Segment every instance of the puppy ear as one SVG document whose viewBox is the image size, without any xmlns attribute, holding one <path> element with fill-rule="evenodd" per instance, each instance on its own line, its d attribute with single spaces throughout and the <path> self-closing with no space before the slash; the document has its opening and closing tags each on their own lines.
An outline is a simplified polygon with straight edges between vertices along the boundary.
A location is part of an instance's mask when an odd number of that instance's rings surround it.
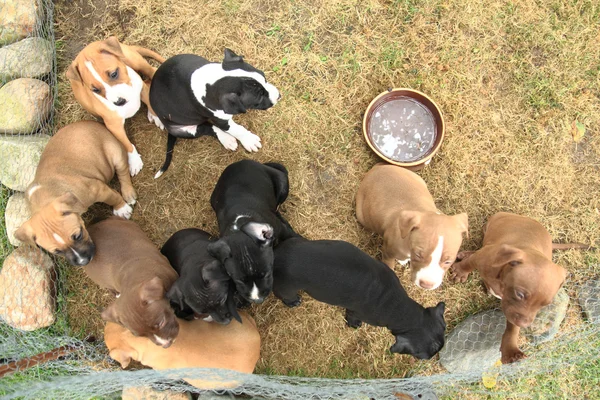
<svg viewBox="0 0 600 400">
<path fill-rule="evenodd" d="M 72 192 L 68 192 L 54 200 L 52 203 L 53 208 L 60 214 L 72 213 L 83 214 L 87 209 L 77 197 Z"/>
<path fill-rule="evenodd" d="M 224 112 L 231 115 L 241 114 L 246 112 L 246 109 L 241 100 L 240 96 L 235 93 L 228 93 L 221 96 L 220 100 L 220 104 Z"/>
<path fill-rule="evenodd" d="M 143 283 L 140 292 L 140 297 L 142 301 L 147 304 L 150 304 L 155 301 L 162 299 L 164 296 L 164 287 L 162 282 L 159 277 L 155 277 L 150 280 Z"/>
<path fill-rule="evenodd" d="M 265 163 L 266 169 L 273 183 L 277 200 L 278 205 L 283 203 L 287 199 L 289 192 L 289 185 L 288 172 L 286 168 L 282 165 L 277 163 Z"/>
<path fill-rule="evenodd" d="M 433 308 L 432 313 L 433 311 L 434 315 L 443 320 L 444 318 L 445 307 L 445 303 L 444 302 L 440 302 Z"/>
<path fill-rule="evenodd" d="M 235 286 L 232 282 L 229 286 L 228 296 L 226 301 L 228 310 L 233 317 L 242 325 L 242 321 L 241 317 L 238 312 L 236 306 L 235 295 L 236 289 L 235 291 Z"/>
<path fill-rule="evenodd" d="M 404 239 L 409 235 L 412 230 L 418 229 L 421 219 L 421 213 L 418 211 L 410 211 L 406 210 L 400 212 L 399 217 L 399 225 L 402 239 Z"/>
<path fill-rule="evenodd" d="M 210 255 L 214 257 L 222 263 L 227 259 L 231 257 L 231 250 L 229 246 L 224 240 L 219 240 L 211 243 L 207 246 L 207 250 Z"/>
<path fill-rule="evenodd" d="M 132 359 L 132 357 L 125 351 L 121 349 L 114 349 L 109 352 L 109 356 L 114 360 L 120 363 L 120 364 L 123 369 L 127 368 L 130 363 Z"/>
<path fill-rule="evenodd" d="M 493 262 L 493 266 L 497 268 L 506 265 L 512 266 L 516 266 L 522 263 L 523 259 L 523 252 L 519 249 L 509 245 L 503 244 L 499 246 L 497 251 Z"/>
<path fill-rule="evenodd" d="M 14 233 L 15 238 L 24 243 L 28 243 L 35 246 L 35 242 L 34 238 L 35 234 L 32 226 L 30 220 L 28 220 L 21 225 Z"/>
<path fill-rule="evenodd" d="M 414 349 L 410 342 L 405 338 L 401 336 L 396 336 L 396 342 L 391 346 L 390 350 L 392 353 L 407 354 L 412 354 L 414 353 Z"/>
<path fill-rule="evenodd" d="M 179 286 L 179 280 L 172 285 L 172 286 L 167 293 L 166 296 L 169 301 L 178 305 L 181 311 L 182 310 L 183 310 L 185 306 L 184 301 L 184 295 Z"/>
<path fill-rule="evenodd" d="M 241 62 L 243 61 L 243 57 L 236 54 L 231 50 L 227 48 L 225 48 L 224 53 L 224 57 L 223 64 L 231 62 Z"/>
<path fill-rule="evenodd" d="M 112 54 L 120 58 L 124 57 L 120 44 L 118 40 L 115 36 L 111 36 L 102 42 L 100 47 L 101 51 L 107 53 Z"/>
<path fill-rule="evenodd" d="M 114 302 L 107 306 L 101 314 L 102 319 L 105 321 L 113 322 L 118 324 L 120 323 L 118 320 L 118 315 L 115 302 Z"/>
<path fill-rule="evenodd" d="M 469 238 L 468 225 L 468 217 L 467 213 L 463 213 L 453 216 L 454 220 L 455 219 L 458 226 L 462 233 L 466 234 L 466 238 L 468 239 Z"/>
<path fill-rule="evenodd" d="M 67 79 L 80 82 L 82 81 L 81 75 L 80 75 L 77 62 L 75 60 L 68 68 L 66 72 L 66 75 Z"/>
<path fill-rule="evenodd" d="M 241 230 L 248 235 L 253 238 L 257 240 L 261 245 L 265 246 L 271 244 L 273 240 L 274 234 L 273 228 L 270 224 L 254 222 L 249 222 L 243 226 L 242 226 Z"/>
</svg>

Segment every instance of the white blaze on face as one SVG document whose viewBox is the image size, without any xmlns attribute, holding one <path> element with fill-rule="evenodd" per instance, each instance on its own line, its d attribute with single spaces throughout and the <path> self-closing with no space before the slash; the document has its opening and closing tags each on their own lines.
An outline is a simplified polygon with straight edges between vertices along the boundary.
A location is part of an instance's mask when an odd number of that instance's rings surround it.
<svg viewBox="0 0 600 400">
<path fill-rule="evenodd" d="M 253 287 L 250 293 L 250 298 L 253 300 L 258 300 L 259 298 L 259 291 L 256 285 L 254 282 Z"/>
<path fill-rule="evenodd" d="M 80 256 L 80 255 L 76 250 L 71 247 L 69 247 L 73 253 L 74 253 L 77 258 L 77 263 L 80 264 L 84 261 L 84 258 Z"/>
<path fill-rule="evenodd" d="M 440 267 L 441 255 L 442 257 L 444 239 L 443 236 L 439 236 L 438 243 L 431 255 L 431 261 L 429 265 L 419 270 L 416 275 L 415 280 L 415 284 L 420 287 L 431 290 L 440 286 L 442 282 L 444 274 L 444 269 Z M 423 286 L 427 285 L 427 287 Z"/>
<path fill-rule="evenodd" d="M 141 105 L 141 91 L 143 86 L 143 82 L 141 78 L 134 70 L 127 66 L 127 73 L 130 79 L 131 84 L 122 83 L 112 86 L 106 83 L 106 82 L 95 69 L 90 61 L 86 61 L 85 64 L 88 69 L 95 79 L 101 82 L 105 90 L 105 97 L 93 93 L 95 97 L 109 109 L 116 112 L 124 119 L 132 117 L 139 109 Z M 114 103 L 119 101 L 119 99 L 123 99 L 127 102 L 122 106 L 118 106 Z M 125 73 L 125 71 L 120 71 L 120 73 Z"/>
<path fill-rule="evenodd" d="M 61 244 L 65 244 L 65 242 L 58 234 L 54 233 L 53 232 L 53 237 L 56 241 L 57 242 Z"/>
<path fill-rule="evenodd" d="M 208 317 L 203 318 L 203 321 L 209 322 L 213 322 L 214 321 L 213 317 L 209 315 Z"/>
<path fill-rule="evenodd" d="M 165 339 L 162 338 L 155 334 L 154 333 L 154 337 L 157 342 L 162 346 L 163 346 L 169 343 L 169 340 Z"/>
</svg>

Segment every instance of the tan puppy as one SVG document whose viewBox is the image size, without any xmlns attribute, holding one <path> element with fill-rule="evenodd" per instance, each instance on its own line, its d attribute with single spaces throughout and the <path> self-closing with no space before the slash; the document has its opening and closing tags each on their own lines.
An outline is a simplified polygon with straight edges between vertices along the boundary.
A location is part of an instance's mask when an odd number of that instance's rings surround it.
<svg viewBox="0 0 600 400">
<path fill-rule="evenodd" d="M 490 218 L 484 233 L 483 247 L 466 258 L 452 266 L 453 278 L 455 282 L 465 282 L 470 272 L 477 268 L 490 294 L 501 299 L 502 309 L 508 322 L 501 343 L 502 363 L 510 363 L 525 357 L 518 347 L 518 336 L 520 329 L 530 326 L 541 308 L 550 304 L 565 280 L 567 270 L 552 262 L 552 243 L 551 236 L 541 224 L 530 218 L 504 212 L 500 212 Z"/>
<path fill-rule="evenodd" d="M 129 46 L 122 44 L 113 36 L 108 39 L 91 43 L 80 52 L 67 70 L 66 75 L 70 82 L 76 99 L 86 110 L 95 116 L 102 118 L 107 127 L 123 145 L 128 154 L 129 168 L 131 176 L 135 175 L 142 169 L 143 165 L 141 158 L 136 149 L 128 139 L 124 127 L 124 120 L 131 117 L 140 109 L 140 99 L 148 106 L 148 119 L 162 128 L 162 124 L 151 109 L 149 101 L 149 83 L 156 70 L 142 57 L 150 57 L 162 63 L 165 59 L 153 51 L 137 46 Z M 142 81 L 140 73 L 144 76 L 147 82 Z"/>
<path fill-rule="evenodd" d="M 445 273 L 455 260 L 462 242 L 462 234 L 468 231 L 467 213 L 451 216 L 447 216 L 438 211 L 424 181 L 417 174 L 401 167 L 383 163 L 379 163 L 368 172 L 361 183 L 356 198 L 356 213 L 358 221 L 366 228 L 383 236 L 383 261 L 393 269 L 396 258 L 404 266 L 410 261 L 412 279 L 416 286 L 426 289 L 434 289 L 440 286 Z"/>
<path fill-rule="evenodd" d="M 32 218 L 26 222 L 14 233 L 17 239 L 37 245 L 53 254 L 65 256 L 72 265 L 86 265 L 94 256 L 94 245 L 85 228 L 81 215 L 95 202 L 103 202 L 112 206 L 115 214 L 127 218 L 131 217 L 132 209 L 131 205 L 135 204 L 136 194 L 129 175 L 126 152 L 120 144 L 101 123 L 90 121 L 81 121 L 63 127 L 50 139 L 41 156 L 35 177 L 26 192 L 32 212 Z M 122 196 L 106 184 L 114 177 L 115 171 L 119 179 Z"/>
<path fill-rule="evenodd" d="M 178 334 L 179 327 L 173 311 L 165 294 L 179 276 L 160 252 L 156 245 L 150 241 L 136 223 L 119 218 L 113 217 L 88 227 L 89 233 L 96 246 L 96 257 L 84 269 L 87 275 L 99 286 L 110 289 L 118 298 L 102 312 L 102 318 L 107 321 L 115 322 L 130 330 L 134 335 L 149 338 L 154 344 L 168 348 Z"/>
<path fill-rule="evenodd" d="M 134 336 L 121 326 L 111 323 L 106 324 L 104 337 L 110 356 L 121 364 L 122 368 L 126 368 L 132 359 L 157 370 L 181 368 L 215 368 L 232 370 L 247 373 L 252 373 L 260 355 L 260 337 L 253 319 L 241 310 L 242 325 L 234 320 L 228 326 L 200 320 L 187 321 L 179 319 L 180 330 L 178 338 L 170 348 L 164 349 L 155 346 L 147 339 Z M 201 389 L 220 389 L 238 386 L 240 382 L 230 381 L 199 379 L 184 379 L 189 383 Z"/>
</svg>

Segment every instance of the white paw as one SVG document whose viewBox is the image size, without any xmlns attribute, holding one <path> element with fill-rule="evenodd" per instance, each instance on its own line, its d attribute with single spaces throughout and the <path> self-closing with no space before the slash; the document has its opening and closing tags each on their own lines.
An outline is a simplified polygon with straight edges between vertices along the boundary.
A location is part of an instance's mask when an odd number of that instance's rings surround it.
<svg viewBox="0 0 600 400">
<path fill-rule="evenodd" d="M 164 125 L 157 116 L 152 113 L 149 110 L 147 115 L 149 122 L 154 123 L 159 129 L 164 130 Z"/>
<path fill-rule="evenodd" d="M 225 148 L 229 150 L 234 151 L 238 148 L 238 144 L 236 139 L 235 137 L 216 127 L 212 127 L 215 132 L 217 137 L 220 142 Z"/>
<path fill-rule="evenodd" d="M 410 261 L 410 257 L 404 260 L 397 260 L 400 264 L 402 267 L 406 267 L 409 263 Z"/>
<path fill-rule="evenodd" d="M 122 218 L 129 219 L 130 219 L 133 211 L 133 209 L 129 204 L 125 204 L 124 206 L 118 209 L 113 209 L 113 214 Z"/>
<path fill-rule="evenodd" d="M 134 199 L 130 201 L 126 204 L 128 204 L 133 207 L 136 203 L 136 199 Z"/>
<path fill-rule="evenodd" d="M 250 132 L 248 132 L 248 133 L 238 138 L 245 149 L 250 152 L 257 152 L 262 146 L 260 137 Z"/>
<path fill-rule="evenodd" d="M 132 144 L 133 150 L 133 151 L 128 153 L 128 160 L 130 175 L 133 176 L 137 175 L 141 170 L 143 166 L 143 163 L 141 157 L 134 146 Z"/>
</svg>

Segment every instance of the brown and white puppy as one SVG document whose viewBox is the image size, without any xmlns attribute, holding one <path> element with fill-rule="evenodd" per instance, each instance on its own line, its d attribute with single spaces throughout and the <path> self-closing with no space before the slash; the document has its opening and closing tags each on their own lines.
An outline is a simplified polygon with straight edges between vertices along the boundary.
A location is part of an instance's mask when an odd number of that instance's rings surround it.
<svg viewBox="0 0 600 400">
<path fill-rule="evenodd" d="M 142 160 L 135 147 L 128 139 L 124 127 L 124 120 L 131 117 L 140 109 L 140 99 L 148 106 L 148 119 L 158 125 L 162 130 L 162 125 L 150 107 L 149 98 L 149 84 L 156 70 L 143 57 L 150 57 L 162 63 L 165 59 L 153 51 L 137 46 L 130 46 L 120 43 L 115 36 L 108 39 L 94 42 L 88 45 L 79 53 L 66 72 L 66 76 L 69 80 L 76 99 L 86 110 L 95 116 L 102 118 L 107 127 L 123 145 L 128 154 L 129 168 L 131 176 L 136 175 L 143 167 Z M 144 76 L 145 82 L 139 74 Z"/>
<path fill-rule="evenodd" d="M 136 194 L 129 175 L 126 152 L 117 140 L 102 124 L 92 121 L 79 121 L 62 128 L 51 138 L 42 153 L 33 181 L 25 191 L 33 216 L 15 232 L 16 239 L 36 245 L 53 254 L 64 256 L 73 265 L 86 265 L 94 255 L 94 244 L 85 227 L 81 216 L 93 203 L 103 202 L 113 207 L 114 214 L 128 219 L 133 211 L 131 205 L 135 204 Z M 116 173 L 120 182 L 122 196 L 107 185 Z"/>
<path fill-rule="evenodd" d="M 136 223 L 119 218 L 112 217 L 89 227 L 89 233 L 96 246 L 96 257 L 84 269 L 87 275 L 98 285 L 115 293 L 118 298 L 102 312 L 102 318 L 107 321 L 115 322 L 124 326 L 136 336 L 146 337 L 155 344 L 166 348 L 170 346 L 178 335 L 179 327 L 177 320 L 165 294 L 179 276 L 160 252 L 156 245 L 150 241 Z"/>
<path fill-rule="evenodd" d="M 110 357 L 119 362 L 123 369 L 127 367 L 132 359 L 157 370 L 183 368 L 215 368 L 232 370 L 244 373 L 252 373 L 260 355 L 260 337 L 253 319 L 244 312 L 239 311 L 243 323 L 233 322 L 227 326 L 199 320 L 188 321 L 179 319 L 179 335 L 176 342 L 167 350 L 153 345 L 148 339 L 134 336 L 121 326 L 108 322 L 105 327 L 104 339 L 110 353 Z M 240 385 L 239 381 L 195 379 L 184 379 L 189 383 L 201 389 L 217 389 L 230 388 Z"/>
<path fill-rule="evenodd" d="M 564 282 L 567 273 L 564 268 L 552 262 L 552 242 L 550 234 L 541 224 L 530 218 L 500 211 L 490 218 L 485 229 L 482 248 L 452 266 L 453 280 L 457 282 L 465 282 L 470 272 L 477 268 L 487 288 L 489 293 L 501 299 L 501 306 L 507 320 L 507 325 L 501 343 L 502 363 L 510 363 L 525 357 L 524 353 L 518 348 L 518 336 L 520 329 L 530 326 L 541 308 L 550 304 Z"/>
<path fill-rule="evenodd" d="M 378 163 L 368 172 L 361 183 L 356 196 L 356 213 L 358 221 L 366 228 L 383 236 L 383 260 L 390 268 L 394 267 L 396 258 L 404 266 L 410 261 L 412 281 L 419 287 L 431 290 L 440 286 L 446 272 L 455 260 L 462 242 L 462 235 L 468 233 L 468 219 L 466 213 L 450 216 L 443 214 L 437 209 L 424 181 L 415 173 L 404 168 L 388 164 Z"/>
</svg>

